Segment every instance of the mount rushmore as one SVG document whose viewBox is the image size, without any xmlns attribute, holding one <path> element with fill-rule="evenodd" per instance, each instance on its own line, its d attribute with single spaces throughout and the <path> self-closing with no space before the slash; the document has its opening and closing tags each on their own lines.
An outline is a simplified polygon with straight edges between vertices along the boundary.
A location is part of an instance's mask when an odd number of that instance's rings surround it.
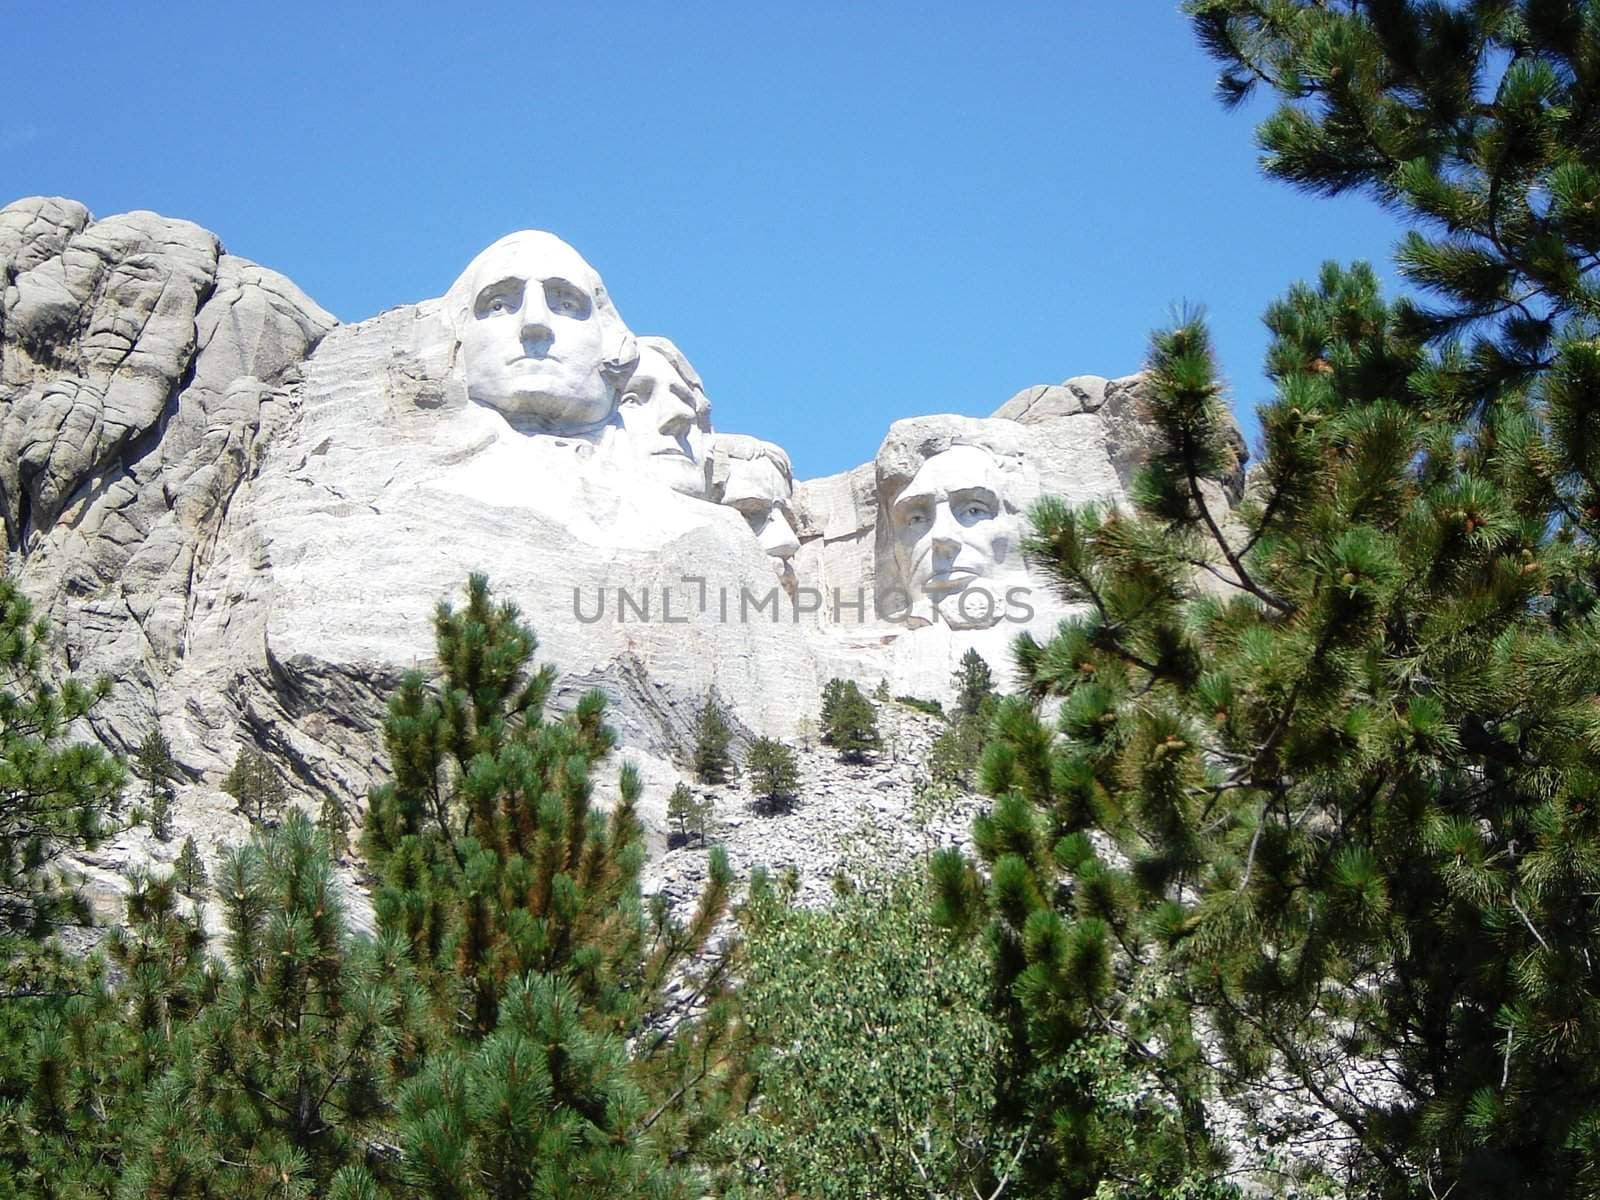
<svg viewBox="0 0 1600 1200">
<path fill-rule="evenodd" d="M 1043 495 L 1120 500 L 1142 455 L 1138 380 L 1083 376 L 1019 392 L 987 418 L 919 414 L 891 424 L 874 459 L 840 475 L 798 481 L 782 448 L 749 435 L 715 432 L 707 386 L 671 339 L 633 333 L 601 278 L 576 250 L 548 232 L 516 232 L 483 250 L 438 299 L 399 306 L 357 324 L 340 324 L 283 275 L 226 252 L 216 236 L 189 222 L 140 211 L 97 220 L 72 200 L 30 197 L 0 209 L 0 505 L 11 572 L 51 620 L 72 670 L 116 680 L 92 734 L 124 752 L 159 725 L 194 791 L 212 790 L 245 743 L 269 752 L 304 796 L 329 792 L 356 806 L 383 771 L 377 726 L 399 675 L 432 655 L 431 610 L 479 569 L 524 611 L 562 675 L 558 705 L 597 685 L 611 696 L 613 721 L 652 785 L 671 784 L 699 699 L 714 688 L 744 733 L 791 737 L 832 675 L 937 699 L 964 649 L 975 646 L 1005 680 L 1014 636 L 1053 628 L 1062 606 L 1031 577 L 1020 550 L 1029 505 Z M 1242 483 L 1236 477 L 1207 484 L 1219 510 Z"/>
</svg>

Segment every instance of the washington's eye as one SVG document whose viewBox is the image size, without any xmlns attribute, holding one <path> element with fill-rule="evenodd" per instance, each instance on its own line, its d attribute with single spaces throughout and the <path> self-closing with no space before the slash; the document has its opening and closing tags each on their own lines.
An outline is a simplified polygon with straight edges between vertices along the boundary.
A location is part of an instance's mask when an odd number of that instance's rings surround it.
<svg viewBox="0 0 1600 1200">
<path fill-rule="evenodd" d="M 579 319 L 586 318 L 589 314 L 590 307 L 588 298 L 576 288 L 563 282 L 546 283 L 546 300 L 551 311 Z"/>
<path fill-rule="evenodd" d="M 503 280 L 487 286 L 478 295 L 474 304 L 475 315 L 480 319 L 512 312 L 517 308 L 521 301 L 522 285 L 515 280 Z"/>
</svg>

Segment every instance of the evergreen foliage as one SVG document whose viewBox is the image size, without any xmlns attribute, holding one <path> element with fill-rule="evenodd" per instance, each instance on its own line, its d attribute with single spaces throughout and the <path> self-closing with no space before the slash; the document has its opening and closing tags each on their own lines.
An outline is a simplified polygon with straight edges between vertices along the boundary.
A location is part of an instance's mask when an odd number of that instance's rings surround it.
<svg viewBox="0 0 1600 1200">
<path fill-rule="evenodd" d="M 133 769 L 145 785 L 144 798 L 147 806 L 146 814 L 152 832 L 159 840 L 166 841 L 171 837 L 170 812 L 175 793 L 172 782 L 178 775 L 176 764 L 172 757 L 170 746 L 158 727 L 153 727 L 136 750 Z"/>
<path fill-rule="evenodd" d="M 351 939 L 333 878 L 327 842 L 304 814 L 292 810 L 279 828 L 230 854 L 219 869 L 218 896 L 225 916 L 228 969 L 208 985 L 209 1001 L 178 1031 L 170 1068 L 143 1096 L 141 1118 L 127 1136 L 119 1193 L 128 1196 L 217 1195 L 248 1197 L 327 1195 L 336 1173 L 362 1170 L 386 1128 L 397 1083 L 418 1068 L 426 1009 L 405 965 L 402 943 Z"/>
<path fill-rule="evenodd" d="M 992 674 L 986 661 L 975 648 L 969 647 L 964 653 L 952 677 L 956 692 L 952 715 L 956 719 L 979 716 L 986 702 L 996 695 Z"/>
<path fill-rule="evenodd" d="M 1162 1046 L 1151 1081 L 1165 1100 L 1145 1147 L 1176 1171 L 1217 1169 L 1198 1097 L 1262 1078 L 1333 1115 L 1357 1145 L 1361 1195 L 1585 1195 L 1596 1155 L 1586 1130 L 1600 1126 L 1600 1076 L 1588 1043 L 1600 1028 L 1600 985 L 1588 947 L 1600 917 L 1600 828 L 1592 824 L 1597 626 L 1556 599 L 1592 590 L 1593 549 L 1564 530 L 1548 470 L 1561 456 L 1526 394 L 1505 394 L 1481 426 L 1462 426 L 1439 395 L 1441 359 L 1408 333 L 1407 315 L 1382 302 L 1370 270 L 1330 267 L 1269 312 L 1277 399 L 1261 411 L 1267 454 L 1231 538 L 1207 509 L 1197 481 L 1228 468 L 1228 435 L 1205 328 L 1192 319 L 1153 338 L 1146 388 L 1158 436 L 1131 510 L 1042 502 L 1026 549 L 1064 595 L 1089 607 L 1047 644 L 1018 642 L 1030 694 L 1062 701 L 1054 733 L 1022 699 L 1002 702 L 980 774 L 996 805 L 974 828 L 988 884 L 950 852 L 936 858 L 941 921 L 957 929 L 988 921 L 1007 1047 L 1001 1094 L 1020 1120 L 1055 1112 L 1055 1131 L 1024 1164 L 1034 1180 L 1115 1169 L 1086 1138 L 1079 1097 L 1052 1082 L 1051 1070 L 1084 1037 L 1115 1034 L 1131 1067 Z M 1084 835 L 1097 827 L 1119 851 L 1105 857 Z M 1351 1072 L 1383 1075 L 1382 1089 L 1351 1087 Z"/>
<path fill-rule="evenodd" d="M 209 883 L 209 875 L 192 836 L 186 836 L 174 865 L 174 876 L 178 889 L 183 895 L 192 899 L 203 893 Z"/>
<path fill-rule="evenodd" d="M 260 752 L 250 745 L 240 748 L 233 766 L 221 785 L 223 790 L 234 798 L 239 808 L 254 824 L 261 825 L 276 821 L 281 816 L 288 799 L 287 789 L 273 764 Z"/>
<path fill-rule="evenodd" d="M 708 694 L 697 715 L 696 724 L 696 739 L 693 754 L 693 762 L 696 775 L 701 783 L 715 784 L 725 782 L 732 767 L 730 748 L 732 733 L 721 705 L 713 694 Z"/>
<path fill-rule="evenodd" d="M 350 854 L 351 846 L 349 835 L 350 823 L 349 815 L 341 801 L 331 793 L 324 793 L 320 804 L 317 825 L 329 843 L 330 852 L 336 861 L 345 859 Z"/>
<path fill-rule="evenodd" d="M 1201 44 L 1223 65 L 1219 94 L 1230 107 L 1265 88 L 1282 103 L 1257 129 L 1267 173 L 1313 193 L 1366 192 L 1413 224 L 1397 249 L 1397 263 L 1404 277 L 1438 299 L 1438 306 L 1396 305 L 1393 317 L 1404 331 L 1450 347 L 1429 373 L 1449 379 L 1449 388 L 1431 390 L 1429 403 L 1456 416 L 1497 404 L 1503 392 L 1533 388 L 1544 403 L 1551 443 L 1565 466 L 1583 467 L 1593 411 L 1578 400 L 1594 351 L 1594 275 L 1600 243 L 1600 169 L 1593 142 L 1600 26 L 1590 0 L 1496 0 L 1467 4 L 1361 0 L 1335 5 L 1316 0 L 1187 0 Z M 1555 474 L 1556 488 L 1573 506 L 1563 522 L 1591 522 L 1585 471 Z"/>
<path fill-rule="evenodd" d="M 745 761 L 745 768 L 751 789 L 766 809 L 774 810 L 786 807 L 793 802 L 799 783 L 798 763 L 795 754 L 789 747 L 774 739 L 761 737 L 752 742 Z"/>
<path fill-rule="evenodd" d="M 842 678 L 832 677 L 824 684 L 821 694 L 819 721 L 822 729 L 822 739 L 825 744 L 831 744 L 832 721 L 840 700 L 845 693 L 846 683 Z"/>
<path fill-rule="evenodd" d="M 112 1196 L 123 1175 L 133 1134 L 145 1115 L 143 1096 L 175 1061 L 176 1042 L 215 993 L 219 977 L 204 960 L 205 935 L 199 921 L 181 914 L 174 878 L 130 872 L 125 924 L 111 933 L 100 956 L 80 968 L 72 982 L 26 1006 L 0 1005 L 0 1012 L 28 1017 L 26 1024 L 9 1023 L 0 1045 L 0 1194 L 48 1197 Z M 110 967 L 123 981 L 113 987 Z"/>
<path fill-rule="evenodd" d="M 728 950 L 712 956 L 691 994 L 708 1012 L 699 1024 L 676 1024 L 682 994 L 667 990 L 690 956 L 700 954 L 727 905 L 732 876 L 725 855 L 713 849 L 701 904 L 686 924 L 642 905 L 638 879 L 644 851 L 638 774 L 626 764 L 619 773 L 620 793 L 608 815 L 592 807 L 593 773 L 615 744 L 598 691 L 584 695 L 573 712 L 552 720 L 543 711 L 555 675 L 549 665 L 531 669 L 537 641 L 512 604 L 493 602 L 486 579 L 473 576 L 463 610 L 441 605 L 434 619 L 441 677 L 432 683 L 413 671 L 391 702 L 384 735 L 396 778 L 373 792 L 362 845 L 381 880 L 375 900 L 381 930 L 407 947 L 439 1020 L 459 1044 L 453 1056 L 433 1061 L 402 1100 L 405 1149 L 427 1196 L 487 1196 L 522 1187 L 606 1188 L 619 1195 L 675 1188 L 681 1174 L 666 1164 L 714 1129 L 713 1098 L 737 1086 L 729 1005 L 724 996 Z M 645 1039 L 630 1063 L 624 1042 L 647 1028 L 668 1030 Z M 541 1164 L 521 1161 L 532 1144 L 551 1156 Z M 528 1109 L 490 1087 L 520 1089 Z M 479 1164 L 484 1175 L 462 1174 L 466 1164 Z"/>
<path fill-rule="evenodd" d="M 111 689 L 107 678 L 88 685 L 71 678 L 54 685 L 46 666 L 47 622 L 33 617 L 31 604 L 10 578 L 0 574 L 0 961 L 19 969 L 22 953 L 63 923 L 85 922 L 88 914 L 80 898 L 60 877 L 56 864 L 65 852 L 92 848 L 119 829 L 124 772 L 123 765 L 93 745 L 67 741 L 68 726 L 88 716 Z"/>
<path fill-rule="evenodd" d="M 907 694 L 894 697 L 896 702 L 926 715 L 943 718 L 947 715 L 941 702 L 937 700 L 922 698 Z"/>
<path fill-rule="evenodd" d="M 669 796 L 667 813 L 669 821 L 677 825 L 681 836 L 687 840 L 690 822 L 694 819 L 698 804 L 688 785 L 680 781 Z"/>
<path fill-rule="evenodd" d="M 833 679 L 824 687 L 822 702 L 824 732 L 823 741 L 835 748 L 842 760 L 859 762 L 882 747 L 874 708 L 854 682 Z"/>
</svg>

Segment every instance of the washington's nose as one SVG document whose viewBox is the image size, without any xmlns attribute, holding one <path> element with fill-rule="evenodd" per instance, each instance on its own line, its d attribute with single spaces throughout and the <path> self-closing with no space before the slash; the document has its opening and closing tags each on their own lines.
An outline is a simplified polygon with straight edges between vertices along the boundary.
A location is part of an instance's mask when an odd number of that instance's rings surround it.
<svg viewBox="0 0 1600 1200">
<path fill-rule="evenodd" d="M 780 558 L 789 558 L 798 552 L 799 546 L 797 536 L 791 524 L 781 509 L 775 506 L 761 536 L 761 544 L 768 554 Z"/>
<path fill-rule="evenodd" d="M 542 294 L 530 288 L 524 300 L 520 337 L 524 344 L 546 346 L 553 340 L 553 336 L 549 311 Z"/>
</svg>

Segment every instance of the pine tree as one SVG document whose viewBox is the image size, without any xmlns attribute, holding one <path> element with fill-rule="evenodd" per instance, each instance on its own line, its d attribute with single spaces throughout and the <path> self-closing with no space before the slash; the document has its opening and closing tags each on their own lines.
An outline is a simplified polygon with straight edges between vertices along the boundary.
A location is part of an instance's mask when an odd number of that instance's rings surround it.
<svg viewBox="0 0 1600 1200">
<path fill-rule="evenodd" d="M 88 716 L 111 689 L 107 678 L 88 685 L 71 678 L 54 685 L 45 659 L 48 623 L 33 616 L 31 605 L 9 578 L 0 574 L 0 962 L 25 970 L 20 958 L 31 958 L 38 942 L 64 923 L 87 922 L 87 909 L 75 892 L 64 884 L 57 869 L 61 856 L 76 849 L 91 849 L 120 828 L 123 765 L 93 745 L 66 741 L 70 725 Z"/>
<path fill-rule="evenodd" d="M 152 728 L 137 748 L 132 769 L 145 784 L 144 798 L 147 806 L 147 817 L 152 832 L 159 840 L 166 841 L 171 837 L 171 807 L 175 794 L 172 782 L 177 776 L 177 768 L 167 741 L 158 726 Z"/>
<path fill-rule="evenodd" d="M 953 715 L 955 719 L 978 716 L 989 698 L 995 695 L 992 674 L 986 661 L 975 649 L 969 647 L 964 653 L 952 678 L 956 693 L 953 705 Z"/>
<path fill-rule="evenodd" d="M 7 1119 L 0 1123 L 0 1186 L 43 1197 L 112 1196 L 124 1174 L 131 1135 L 145 1115 L 145 1094 L 174 1064 L 185 1029 L 214 997 L 219 974 L 205 954 L 206 936 L 200 920 L 180 912 L 175 876 L 157 877 L 137 867 L 130 871 L 124 923 L 113 929 L 67 999 L 34 1012 L 35 1021 L 22 1044 L 24 1069 L 3 1071 Z"/>
<path fill-rule="evenodd" d="M 724 713 L 714 694 L 709 694 L 697 715 L 696 724 L 696 739 L 693 756 L 696 775 L 700 782 L 712 784 L 721 783 L 726 780 L 732 764 L 729 748 L 733 736 Z"/>
<path fill-rule="evenodd" d="M 278 827 L 229 855 L 220 867 L 217 891 L 226 922 L 227 971 L 209 986 L 214 996 L 179 1030 L 171 1067 L 143 1094 L 138 1124 L 127 1132 L 120 1194 L 261 1197 L 328 1194 L 340 1172 L 347 1186 L 375 1160 L 370 1150 L 388 1134 L 399 1084 L 421 1066 L 427 1013 L 397 942 L 353 939 L 347 931 L 326 841 L 302 812 L 292 810 Z"/>
<path fill-rule="evenodd" d="M 1327 267 L 1316 287 L 1298 287 L 1268 314 L 1277 398 L 1260 412 L 1267 452 L 1234 527 L 1224 531 L 1200 482 L 1228 469 L 1229 441 L 1205 329 L 1192 321 L 1154 337 L 1146 386 L 1157 437 L 1130 510 L 1042 503 L 1027 551 L 1086 612 L 1046 644 L 1018 644 L 1030 696 L 1061 701 L 1054 734 L 1024 698 L 1002 702 L 980 774 L 996 805 L 974 828 L 990 883 L 949 852 L 934 861 L 947 925 L 989 921 L 1008 1047 L 1002 1110 L 1054 1112 L 1058 1132 L 1025 1165 L 1036 1178 L 1075 1178 L 1111 1169 L 1079 1096 L 1050 1082 L 1066 1048 L 1107 1027 L 1119 1032 L 1131 1070 L 1158 1044 L 1143 1151 L 1172 1174 L 1214 1168 L 1199 1096 L 1265 1077 L 1338 1121 L 1358 1148 L 1357 1179 L 1375 1195 L 1585 1195 L 1600 1121 L 1600 1073 L 1588 1045 L 1600 1032 L 1600 977 L 1589 946 L 1600 914 L 1600 834 L 1590 800 L 1600 761 L 1590 737 L 1600 679 L 1593 653 L 1600 626 L 1557 597 L 1594 592 L 1594 548 L 1564 529 L 1547 465 L 1561 457 L 1524 392 L 1503 395 L 1481 423 L 1460 421 L 1447 398 L 1449 349 L 1430 353 L 1401 306 L 1384 305 L 1370 270 Z M 1347 1087 L 1350 1072 L 1381 1072 L 1389 1083 L 1381 1094 Z M 1096 827 L 1119 851 L 1104 857 L 1085 835 Z"/>
<path fill-rule="evenodd" d="M 253 747 L 245 746 L 240 749 L 233 766 L 221 785 L 222 790 L 234 798 L 240 810 L 255 824 L 266 824 L 279 818 L 288 800 L 287 791 L 276 769 L 267 758 Z"/>
<path fill-rule="evenodd" d="M 753 741 L 746 757 L 745 766 L 751 789 L 765 809 L 774 810 L 787 807 L 793 802 L 799 782 L 797 759 L 791 749 L 775 739 L 761 737 Z"/>
<path fill-rule="evenodd" d="M 689 833 L 689 824 L 695 814 L 697 804 L 694 796 L 687 785 L 680 781 L 669 796 L 667 816 L 669 821 L 677 824 L 681 836 L 686 840 Z"/>
<path fill-rule="evenodd" d="M 822 739 L 825 744 L 831 744 L 832 724 L 839 702 L 845 693 L 846 683 L 843 679 L 836 677 L 829 679 L 822 688 L 819 720 L 822 731 Z"/>
<path fill-rule="evenodd" d="M 587 693 L 567 716 L 548 718 L 543 710 L 556 676 L 549 665 L 531 668 L 538 642 L 513 604 L 493 602 L 486 579 L 473 575 L 462 610 L 443 603 L 434 617 L 440 678 L 409 673 L 391 703 L 383 732 L 395 779 L 372 792 L 362 847 L 381 881 L 374 899 L 381 931 L 409 948 L 439 1018 L 458 1044 L 452 1056 L 434 1061 L 403 1098 L 402 1145 L 425 1195 L 479 1197 L 532 1186 L 634 1194 L 675 1185 L 661 1148 L 680 1156 L 715 1128 L 711 1096 L 736 1074 L 724 993 L 728 952 L 712 953 L 690 993 L 711 1010 L 701 1022 L 683 1022 L 670 986 L 690 956 L 702 952 L 727 904 L 732 877 L 725 855 L 714 849 L 701 902 L 687 924 L 645 909 L 638 884 L 644 849 L 638 773 L 626 763 L 619 774 L 619 795 L 608 815 L 592 806 L 593 774 L 615 745 L 600 692 Z M 630 1061 L 625 1042 L 649 1029 L 665 1031 L 643 1038 Z"/>
<path fill-rule="evenodd" d="M 174 875 L 179 890 L 183 895 L 192 899 L 203 893 L 209 883 L 209 875 L 192 836 L 186 836 L 174 865 Z"/>
<path fill-rule="evenodd" d="M 1591 66 L 1600 46 L 1600 27 L 1590 0 L 1513 0 L 1459 5 L 1365 0 L 1330 6 L 1318 0 L 1186 0 L 1202 45 L 1224 66 L 1218 93 L 1230 108 L 1264 87 L 1283 102 L 1257 129 L 1266 173 L 1317 195 L 1364 191 L 1413 224 L 1397 249 L 1397 263 L 1404 277 L 1443 302 L 1439 307 L 1397 306 L 1395 316 L 1407 331 L 1444 344 L 1468 338 L 1440 363 L 1454 382 L 1446 399 L 1452 412 L 1493 402 L 1504 389 L 1536 386 L 1548 404 L 1554 442 L 1570 464 L 1581 451 L 1572 437 L 1596 418 L 1549 384 L 1584 373 L 1592 355 L 1594 255 L 1600 244 L 1600 177 L 1590 122 L 1598 82 Z M 1568 520 L 1592 520 L 1580 505 Z M 1582 477 L 1560 481 L 1568 488 L 1582 488 Z"/>
<path fill-rule="evenodd" d="M 317 826 L 323 833 L 335 860 L 343 860 L 349 855 L 351 848 L 349 835 L 350 823 L 349 815 L 342 802 L 331 793 L 324 793 L 320 804 Z"/>
<path fill-rule="evenodd" d="M 824 740 L 836 749 L 842 760 L 857 762 L 863 761 L 867 755 L 880 749 L 882 744 L 872 704 L 853 682 L 842 682 L 830 705 L 825 693 L 826 731 Z"/>
<path fill-rule="evenodd" d="M 1386 624 L 1382 637 L 1338 629 L 1302 644 L 1319 681 L 1349 671 L 1353 656 L 1377 656 L 1341 727 L 1289 655 L 1260 661 L 1283 682 L 1268 756 L 1230 768 L 1240 784 L 1270 772 L 1319 778 L 1296 761 L 1315 711 L 1340 733 L 1327 748 L 1356 759 L 1393 719 L 1406 759 L 1384 746 L 1373 762 L 1401 768 L 1369 798 L 1347 806 L 1341 792 L 1307 807 L 1296 836 L 1326 820 L 1338 823 L 1323 852 L 1334 883 L 1298 890 L 1370 925 L 1365 953 L 1377 994 L 1355 1029 L 1398 1067 L 1404 1099 L 1396 1109 L 1346 1106 L 1386 1188 L 1408 1174 L 1438 1195 L 1591 1195 L 1599 1151 L 1600 1097 L 1581 1048 L 1596 1028 L 1594 972 L 1582 929 L 1594 916 L 1587 792 L 1594 762 L 1575 746 L 1595 689 L 1586 665 L 1598 584 L 1594 549 L 1600 521 L 1600 355 L 1594 294 L 1600 231 L 1600 169 L 1593 132 L 1600 12 L 1589 0 L 1527 0 L 1455 5 L 1358 0 L 1335 6 L 1304 0 L 1189 0 L 1202 43 L 1223 63 L 1222 97 L 1231 104 L 1264 87 L 1282 102 L 1258 130 L 1268 173 L 1314 193 L 1367 192 L 1412 226 L 1397 248 L 1397 266 L 1430 300 L 1383 306 L 1368 275 L 1327 270 L 1316 289 L 1299 288 L 1269 315 L 1279 400 L 1262 414 L 1269 459 L 1234 562 L 1212 564 L 1225 575 L 1250 578 L 1285 628 L 1312 629 L 1338 596 Z M 1298 844 L 1263 806 L 1242 857 L 1246 894 Z M 1286 644 L 1240 622 L 1259 655 Z M 1301 594 L 1335 564 L 1334 591 Z M 1219 695 L 1214 722 L 1242 707 Z"/>
<path fill-rule="evenodd" d="M 98 1153 L 107 1136 L 104 1114 L 84 1114 L 73 1063 L 97 1061 L 91 1045 L 87 1058 L 72 1054 L 74 1036 L 94 1042 L 95 1017 L 105 996 L 104 973 L 63 949 L 53 936 L 65 926 L 89 924 L 88 904 L 74 889 L 61 859 L 72 852 L 92 849 L 123 828 L 121 802 L 125 778 L 124 765 L 95 746 L 68 740 L 71 724 L 87 717 L 110 690 L 109 679 L 88 685 L 71 678 L 58 682 L 47 656 L 48 628 L 10 578 L 0 572 L 0 996 L 0 1194 L 39 1194 L 115 1178 Z M 93 1068 L 102 1073 L 113 1069 L 107 1061 Z M 105 1089 L 90 1090 L 95 1099 L 105 1098 Z"/>
<path fill-rule="evenodd" d="M 709 795 L 697 799 L 693 805 L 688 827 L 697 837 L 703 848 L 714 824 L 714 803 Z"/>
</svg>

